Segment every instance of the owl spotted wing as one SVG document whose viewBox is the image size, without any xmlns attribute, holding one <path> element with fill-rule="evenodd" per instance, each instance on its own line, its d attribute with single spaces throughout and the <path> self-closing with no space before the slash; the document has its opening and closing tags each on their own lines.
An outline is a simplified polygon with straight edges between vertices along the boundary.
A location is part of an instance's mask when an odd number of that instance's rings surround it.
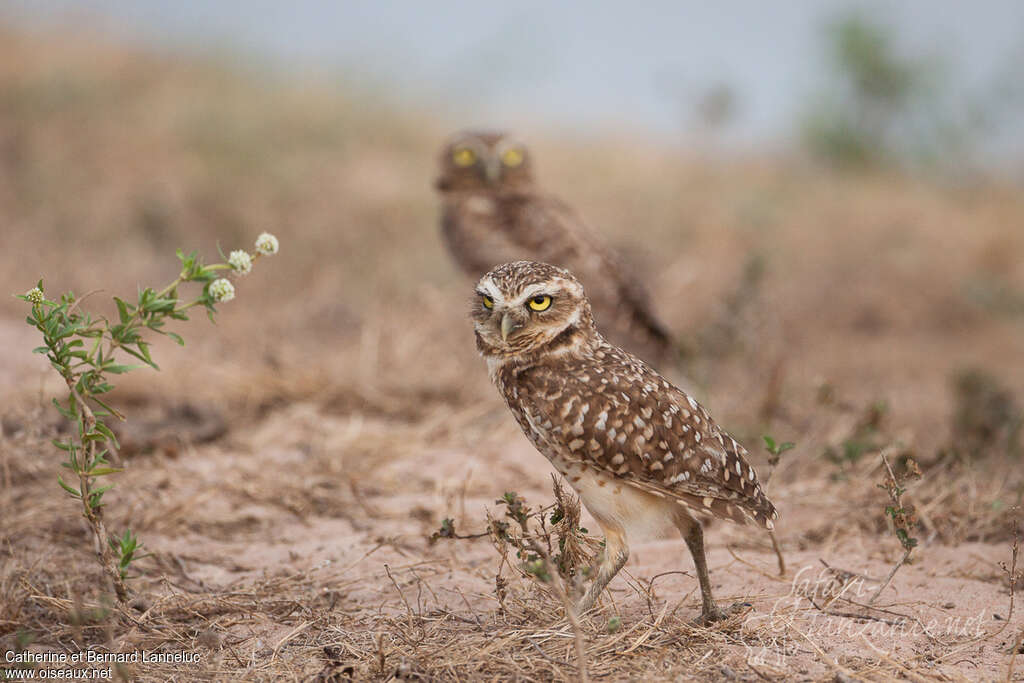
<svg viewBox="0 0 1024 683">
<path fill-rule="evenodd" d="M 718 427 L 703 407 L 637 359 L 609 345 L 592 358 L 555 365 L 538 364 L 520 373 L 518 387 L 531 428 L 540 429 L 543 440 L 569 461 L 581 463 L 656 495 L 672 498 L 698 514 L 708 514 L 742 523 L 754 522 L 771 530 L 777 512 L 764 494 L 742 446 Z"/>
</svg>

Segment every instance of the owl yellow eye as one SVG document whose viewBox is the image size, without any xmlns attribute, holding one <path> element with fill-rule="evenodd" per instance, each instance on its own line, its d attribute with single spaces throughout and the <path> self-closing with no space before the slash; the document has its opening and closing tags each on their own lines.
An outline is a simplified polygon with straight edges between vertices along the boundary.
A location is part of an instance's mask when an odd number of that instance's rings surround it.
<svg viewBox="0 0 1024 683">
<path fill-rule="evenodd" d="M 452 159 L 455 165 L 461 167 L 468 167 L 472 165 L 476 162 L 476 154 L 472 149 L 461 147 L 456 149 L 455 149 L 452 155 Z"/>
<path fill-rule="evenodd" d="M 524 157 L 522 150 L 515 148 L 511 148 L 504 151 L 501 157 L 503 165 L 512 168 L 517 167 L 523 163 Z"/>
<path fill-rule="evenodd" d="M 528 305 L 531 310 L 536 311 L 543 311 L 548 309 L 552 303 L 552 297 L 547 295 L 539 295 L 529 300 Z"/>
<path fill-rule="evenodd" d="M 492 298 L 486 295 L 482 295 L 482 302 L 485 309 L 489 310 L 493 309 L 494 302 Z"/>
</svg>

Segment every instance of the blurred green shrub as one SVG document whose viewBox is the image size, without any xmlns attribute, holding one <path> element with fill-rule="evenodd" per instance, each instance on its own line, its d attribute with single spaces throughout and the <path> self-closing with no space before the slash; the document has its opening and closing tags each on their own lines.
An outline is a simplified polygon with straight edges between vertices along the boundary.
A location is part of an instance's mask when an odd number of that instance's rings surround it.
<svg viewBox="0 0 1024 683">
<path fill-rule="evenodd" d="M 833 165 L 844 167 L 861 167 L 876 166 L 926 154 L 926 148 L 952 141 L 949 125 L 939 123 L 939 115 L 933 107 L 944 86 L 938 59 L 903 56 L 897 46 L 897 37 L 891 29 L 858 13 L 851 13 L 831 22 L 826 26 L 829 60 L 828 87 L 816 97 L 801 122 L 801 135 L 806 146 L 813 155 Z"/>
</svg>

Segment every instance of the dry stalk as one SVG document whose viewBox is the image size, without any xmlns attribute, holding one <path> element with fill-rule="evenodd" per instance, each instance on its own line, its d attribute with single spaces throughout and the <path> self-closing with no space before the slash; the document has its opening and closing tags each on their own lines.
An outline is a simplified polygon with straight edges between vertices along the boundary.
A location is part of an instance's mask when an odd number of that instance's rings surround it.
<svg viewBox="0 0 1024 683">
<path fill-rule="evenodd" d="M 999 563 L 1000 567 L 1007 575 L 1010 597 L 1008 616 L 1003 628 L 1011 623 L 1013 614 L 1015 593 L 1018 583 L 1024 578 L 1023 573 L 1017 570 L 1020 544 L 1020 532 L 1018 523 L 1015 519 L 1012 527 L 1014 540 L 1011 549 L 1011 559 L 1009 567 L 1004 562 Z M 1007 671 L 1006 681 L 1011 682 L 1016 656 L 1024 645 L 1024 628 L 1011 650 Z"/>
<path fill-rule="evenodd" d="M 884 452 L 880 454 L 887 471 L 888 477 L 886 484 L 880 486 L 886 490 L 892 503 L 886 510 L 892 517 L 896 526 L 896 533 L 904 549 L 904 554 L 891 570 L 868 601 L 868 605 L 873 605 L 885 588 L 892 580 L 896 573 L 907 561 L 913 549 L 917 544 L 917 540 L 909 536 L 907 526 L 914 521 L 912 509 L 906 509 L 902 501 L 902 497 L 904 490 L 899 484 L 892 468 Z"/>
<path fill-rule="evenodd" d="M 528 528 L 528 518 L 520 518 L 519 520 L 523 533 L 523 539 L 531 550 L 541 557 L 544 564 L 544 569 L 550 583 L 561 601 L 566 613 L 567 618 L 574 632 L 574 642 L 580 683 L 589 683 L 584 637 L 582 628 L 566 587 L 558 570 L 553 564 L 547 550 L 533 537 Z M 556 495 L 561 492 L 557 481 L 555 481 Z"/>
</svg>

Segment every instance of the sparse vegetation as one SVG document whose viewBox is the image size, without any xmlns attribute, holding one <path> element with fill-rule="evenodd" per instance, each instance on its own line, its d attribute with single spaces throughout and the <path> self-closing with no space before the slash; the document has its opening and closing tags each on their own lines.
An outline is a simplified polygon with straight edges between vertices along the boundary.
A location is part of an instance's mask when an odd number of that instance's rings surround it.
<svg viewBox="0 0 1024 683">
<path fill-rule="evenodd" d="M 914 506 L 902 500 L 906 490 L 898 480 L 884 452 L 880 456 L 885 468 L 886 480 L 876 486 L 888 494 L 889 503 L 885 508 L 885 514 L 891 522 L 892 530 L 905 552 L 869 600 L 869 604 L 873 604 L 892 579 L 895 574 L 908 560 L 912 552 L 918 545 L 918 539 L 912 535 L 918 522 Z M 913 459 L 908 459 L 907 466 L 911 477 L 920 478 L 921 473 Z"/>
<path fill-rule="evenodd" d="M 117 456 L 118 440 L 106 421 L 112 418 L 126 420 L 125 416 L 110 404 L 108 395 L 114 388 L 107 376 L 120 375 L 145 366 L 159 370 L 150 353 L 151 340 L 147 335 L 165 335 L 183 347 L 183 337 L 165 328 L 168 321 L 187 321 L 189 309 L 201 305 L 213 321 L 217 303 L 234 298 L 234 289 L 229 280 L 218 277 L 218 271 L 226 270 L 242 275 L 249 273 L 256 258 L 277 252 L 277 239 L 265 233 L 257 239 L 255 257 L 242 250 L 233 251 L 226 263 L 204 266 L 195 253 L 177 252 L 182 267 L 177 279 L 159 291 L 151 288 L 141 289 L 135 305 L 115 296 L 118 318 L 116 322 L 82 309 L 85 298 L 68 291 L 57 300 L 46 299 L 42 279 L 31 291 L 18 297 L 32 306 L 26 321 L 42 334 L 44 344 L 33 351 L 44 355 L 66 384 L 68 394 L 65 400 L 51 400 L 58 412 L 75 426 L 74 434 L 66 438 L 54 438 L 51 443 L 67 455 L 62 465 L 75 476 L 71 485 L 58 475 L 59 487 L 82 504 L 83 514 L 92 532 L 94 551 L 120 602 L 129 600 L 128 569 L 142 545 L 129 528 L 120 536 L 109 534 L 103 517 L 104 497 L 114 484 L 99 485 L 100 480 L 123 471 L 110 463 Z M 186 303 L 181 300 L 179 286 L 193 282 L 203 286 L 199 297 Z M 142 364 L 125 364 L 124 354 Z"/>
<path fill-rule="evenodd" d="M 763 440 L 767 451 L 769 455 L 768 462 L 773 471 L 778 464 L 783 453 L 796 447 L 795 442 L 785 442 L 777 443 L 773 436 L 767 435 L 763 435 Z"/>
<path fill-rule="evenodd" d="M 432 542 L 445 538 L 466 540 L 490 536 L 501 559 L 498 574 L 500 579 L 502 566 L 513 567 L 522 577 L 531 577 L 543 584 L 552 584 L 552 569 L 556 570 L 560 580 L 566 582 L 577 599 L 582 593 L 582 583 L 589 572 L 594 553 L 599 547 L 599 542 L 588 534 L 588 529 L 580 526 L 581 507 L 577 497 L 566 493 L 560 480 L 552 476 L 552 489 L 555 501 L 547 506 L 532 508 L 517 492 L 508 492 L 494 502 L 505 509 L 502 517 L 496 518 L 488 511 L 485 532 L 465 535 L 455 534 L 455 520 L 444 519 L 439 530 L 430 537 Z M 507 585 L 502 578 L 497 586 L 502 591 Z M 507 560 L 511 552 L 517 560 L 513 563 Z"/>
<path fill-rule="evenodd" d="M 832 475 L 838 478 L 845 477 L 849 467 L 859 462 L 864 455 L 880 451 L 885 446 L 883 435 L 879 432 L 888 409 L 888 402 L 879 400 L 873 402 L 868 405 L 861 416 L 855 423 L 849 434 L 844 437 L 838 445 L 832 444 L 827 445 L 823 452 L 823 457 L 838 467 L 839 471 Z"/>
</svg>

